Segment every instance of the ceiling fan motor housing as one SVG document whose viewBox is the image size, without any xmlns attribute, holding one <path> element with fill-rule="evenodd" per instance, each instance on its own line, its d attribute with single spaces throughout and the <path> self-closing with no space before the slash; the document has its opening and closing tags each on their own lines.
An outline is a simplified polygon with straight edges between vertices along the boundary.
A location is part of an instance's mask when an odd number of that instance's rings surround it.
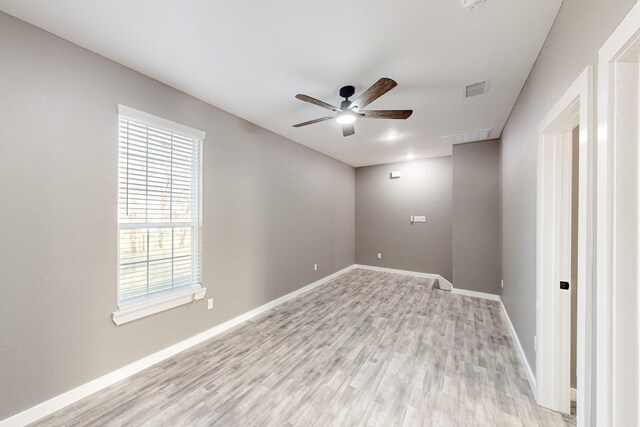
<svg viewBox="0 0 640 427">
<path fill-rule="evenodd" d="M 341 97 L 349 99 L 348 98 L 354 95 L 355 91 L 355 90 L 354 86 L 345 86 L 341 88 L 339 93 Z"/>
</svg>

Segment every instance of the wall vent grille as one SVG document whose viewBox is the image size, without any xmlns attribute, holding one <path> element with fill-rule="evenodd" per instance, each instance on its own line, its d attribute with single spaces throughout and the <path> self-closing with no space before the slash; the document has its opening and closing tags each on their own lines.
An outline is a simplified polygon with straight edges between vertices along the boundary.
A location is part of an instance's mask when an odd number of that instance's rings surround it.
<svg viewBox="0 0 640 427">
<path fill-rule="evenodd" d="M 487 86 L 487 82 L 485 81 L 466 86 L 465 91 L 465 98 L 468 98 L 476 96 L 485 94 L 486 92 Z"/>
<path fill-rule="evenodd" d="M 456 134 L 442 137 L 445 144 L 451 144 L 451 145 L 467 143 L 481 141 L 490 139 L 490 135 L 491 129 L 480 130 L 471 132 Z"/>
<path fill-rule="evenodd" d="M 461 6 L 466 9 L 469 10 L 473 10 L 478 8 L 485 4 L 486 0 L 461 0 Z"/>
</svg>

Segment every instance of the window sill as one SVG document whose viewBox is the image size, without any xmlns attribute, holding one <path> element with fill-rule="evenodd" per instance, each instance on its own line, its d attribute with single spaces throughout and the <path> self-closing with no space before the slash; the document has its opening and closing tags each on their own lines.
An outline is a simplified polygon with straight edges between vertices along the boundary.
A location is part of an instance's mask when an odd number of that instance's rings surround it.
<svg viewBox="0 0 640 427">
<path fill-rule="evenodd" d="M 112 313 L 112 320 L 116 325 L 120 325 L 182 305 L 190 303 L 204 298 L 207 290 L 199 285 L 193 285 L 177 291 L 172 291 L 164 295 L 159 295 L 155 298 L 138 302 L 134 302 L 120 306 L 118 310 Z"/>
</svg>

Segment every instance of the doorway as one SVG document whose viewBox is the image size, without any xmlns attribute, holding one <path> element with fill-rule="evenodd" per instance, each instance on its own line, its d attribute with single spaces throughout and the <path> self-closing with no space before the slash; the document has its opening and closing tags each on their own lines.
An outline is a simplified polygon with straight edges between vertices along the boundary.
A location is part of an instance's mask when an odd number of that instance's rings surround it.
<svg viewBox="0 0 640 427">
<path fill-rule="evenodd" d="M 537 238 L 536 365 L 536 400 L 540 405 L 562 413 L 570 414 L 572 396 L 577 404 L 577 425 L 588 426 L 592 404 L 591 390 L 593 341 L 591 336 L 592 326 L 592 255 L 593 193 L 591 180 L 594 162 L 593 125 L 593 87 L 592 68 L 588 67 L 547 114 L 539 126 L 537 213 Z M 575 382 L 572 388 L 572 376 L 575 371 Z M 572 363 L 572 347 L 576 348 Z"/>
<path fill-rule="evenodd" d="M 633 8 L 599 51 L 598 86 L 598 171 L 597 175 L 598 221 L 597 283 L 598 287 L 597 310 L 598 319 L 597 338 L 598 342 L 597 389 L 597 424 L 605 426 L 640 426 L 640 343 L 640 92 L 640 3 Z"/>
</svg>

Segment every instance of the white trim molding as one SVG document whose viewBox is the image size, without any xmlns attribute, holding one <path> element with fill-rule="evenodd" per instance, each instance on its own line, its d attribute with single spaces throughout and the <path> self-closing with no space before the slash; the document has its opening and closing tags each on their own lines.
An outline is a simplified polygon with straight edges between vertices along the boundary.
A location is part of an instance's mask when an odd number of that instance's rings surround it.
<svg viewBox="0 0 640 427">
<path fill-rule="evenodd" d="M 640 133 L 638 129 L 640 77 L 640 4 L 636 4 L 600 49 L 598 64 L 598 131 L 597 154 L 597 330 L 596 408 L 597 426 L 640 426 L 640 351 L 640 293 L 638 285 L 640 281 L 640 157 L 638 147 Z"/>
<path fill-rule="evenodd" d="M 157 127 L 173 133 L 178 133 L 202 141 L 204 141 L 206 137 L 206 132 L 166 119 L 120 104 L 118 104 L 118 114 L 152 124 Z"/>
<path fill-rule="evenodd" d="M 308 285 L 265 304 L 205 331 L 152 354 L 73 389 L 1 421 L 0 427 L 19 427 L 32 423 L 50 414 L 137 373 L 164 360 L 218 335 L 234 327 L 279 305 L 325 284 L 343 274 L 355 268 L 354 264 L 336 272 Z"/>
<path fill-rule="evenodd" d="M 420 277 L 433 279 L 439 281 L 440 288 L 444 290 L 453 291 L 453 284 L 438 274 L 426 273 L 395 269 L 374 266 L 366 265 L 355 264 L 353 268 L 357 268 L 375 271 L 398 274 L 404 275 L 408 275 L 416 277 Z"/>
<path fill-rule="evenodd" d="M 595 208 L 594 197 L 595 129 L 593 67 L 588 66 L 553 106 L 538 126 L 539 137 L 537 167 L 536 281 L 536 333 L 537 339 L 536 362 L 536 400 L 538 404 L 559 412 L 570 413 L 571 300 L 569 291 L 559 289 L 560 281 L 571 282 L 571 168 L 577 166 L 579 179 L 578 196 L 578 216 L 577 285 L 577 302 L 577 416 L 578 426 L 590 427 L 592 402 L 592 371 L 595 348 L 591 333 L 593 326 L 593 244 Z M 579 125 L 578 164 L 572 166 L 572 131 Z"/>
<path fill-rule="evenodd" d="M 527 359 L 517 334 L 502 300 L 500 297 L 499 302 L 502 310 L 502 314 L 506 322 L 514 343 L 523 367 L 525 371 L 533 396 L 537 395 L 536 379 Z"/>
<path fill-rule="evenodd" d="M 139 302 L 134 302 L 124 305 L 120 308 L 112 313 L 112 320 L 116 325 L 120 325 L 176 307 L 182 305 L 188 304 L 204 298 L 207 290 L 199 285 L 192 285 L 176 291 L 166 292 L 166 295 L 158 295 L 157 297 L 147 298 Z"/>
<path fill-rule="evenodd" d="M 456 288 L 455 288 L 450 291 L 454 294 L 484 299 L 495 301 L 499 301 L 501 300 L 499 295 L 481 292 Z"/>
</svg>

